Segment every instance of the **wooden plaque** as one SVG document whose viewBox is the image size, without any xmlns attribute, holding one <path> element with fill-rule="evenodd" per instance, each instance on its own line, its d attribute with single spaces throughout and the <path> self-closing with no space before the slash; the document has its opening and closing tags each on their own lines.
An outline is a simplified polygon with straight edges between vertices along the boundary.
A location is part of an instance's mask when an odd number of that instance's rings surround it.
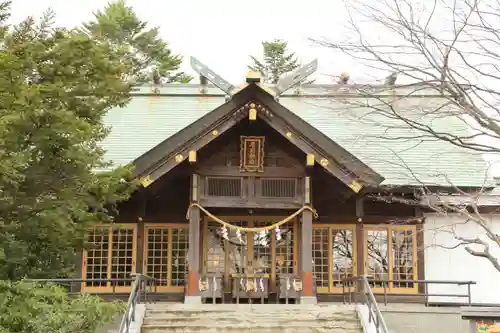
<svg viewBox="0 0 500 333">
<path fill-rule="evenodd" d="M 240 150 L 240 172 L 264 172 L 264 145 L 265 137 L 261 136 L 241 136 L 240 139 L 241 143 Z"/>
</svg>

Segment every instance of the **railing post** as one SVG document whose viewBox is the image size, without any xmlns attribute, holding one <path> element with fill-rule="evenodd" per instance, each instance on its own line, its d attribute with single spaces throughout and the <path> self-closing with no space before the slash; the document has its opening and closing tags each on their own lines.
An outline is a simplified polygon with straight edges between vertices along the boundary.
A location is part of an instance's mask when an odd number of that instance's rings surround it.
<svg viewBox="0 0 500 333">
<path fill-rule="evenodd" d="M 385 282 L 383 282 L 384 288 L 384 304 L 386 307 L 388 302 L 387 299 L 387 283 Z"/>
<path fill-rule="evenodd" d="M 470 280 L 467 284 L 468 294 L 468 305 L 471 306 L 471 285 Z"/>
</svg>

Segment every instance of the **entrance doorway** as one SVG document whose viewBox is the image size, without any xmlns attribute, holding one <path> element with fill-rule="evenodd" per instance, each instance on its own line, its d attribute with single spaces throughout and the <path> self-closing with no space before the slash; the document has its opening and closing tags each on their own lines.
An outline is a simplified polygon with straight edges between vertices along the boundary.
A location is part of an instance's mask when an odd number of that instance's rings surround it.
<svg viewBox="0 0 500 333">
<path fill-rule="evenodd" d="M 297 274 L 297 223 L 295 219 L 279 227 L 279 231 L 274 230 L 258 232 L 248 232 L 227 228 L 227 237 L 224 236 L 224 230 L 220 224 L 208 218 L 204 222 L 203 247 L 203 274 L 215 274 L 223 277 L 226 287 L 230 279 L 245 275 L 258 274 L 263 275 L 275 283 L 281 274 Z M 221 217 L 224 221 L 242 227 L 261 227 L 270 225 L 284 218 L 280 217 L 246 216 L 242 217 Z"/>
</svg>

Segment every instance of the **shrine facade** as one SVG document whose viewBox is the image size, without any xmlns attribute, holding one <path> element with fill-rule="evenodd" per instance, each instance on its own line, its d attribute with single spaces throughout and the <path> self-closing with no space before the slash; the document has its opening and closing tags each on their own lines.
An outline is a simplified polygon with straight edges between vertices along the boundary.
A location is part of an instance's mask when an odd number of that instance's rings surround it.
<svg viewBox="0 0 500 333">
<path fill-rule="evenodd" d="M 367 125 L 347 115 L 336 112 L 331 102 L 346 92 L 342 86 L 300 86 L 278 96 L 273 87 L 261 84 L 258 76 L 252 74 L 242 86 L 222 91 L 220 87 L 194 84 L 138 88 L 127 107 L 110 110 L 106 118 L 113 131 L 103 144 L 108 158 L 118 164 L 134 164 L 134 175 L 141 180 L 141 186 L 127 202 L 122 203 L 113 224 L 96 226 L 89 234 L 90 247 L 81 255 L 82 291 L 98 293 L 130 292 L 130 282 L 125 281 L 132 273 L 143 273 L 157 280 L 155 291 L 188 302 L 198 302 L 203 298 L 231 301 L 237 299 L 286 300 L 315 303 L 319 299 L 335 299 L 354 288 L 355 276 L 366 275 L 372 282 L 373 290 L 402 299 L 416 299 L 425 292 L 425 286 L 417 281 L 425 279 L 423 227 L 425 211 L 419 206 L 396 201 L 381 200 L 383 194 L 394 193 L 401 197 L 413 198 L 417 185 L 412 179 L 412 171 L 434 173 L 421 159 L 432 160 L 429 149 L 424 147 L 410 156 L 410 166 L 401 166 L 389 152 L 380 148 L 385 144 L 370 137 Z M 484 186 L 483 179 L 458 170 L 453 179 L 467 178 L 469 188 Z M 453 169 L 456 160 L 447 161 L 443 154 L 439 167 Z M 482 164 L 478 155 L 474 168 Z"/>
</svg>

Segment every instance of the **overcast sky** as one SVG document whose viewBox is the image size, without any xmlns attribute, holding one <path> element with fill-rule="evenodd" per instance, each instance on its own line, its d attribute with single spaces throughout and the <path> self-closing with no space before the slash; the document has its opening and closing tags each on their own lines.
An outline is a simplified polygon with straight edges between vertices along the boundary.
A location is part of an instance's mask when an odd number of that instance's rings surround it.
<svg viewBox="0 0 500 333">
<path fill-rule="evenodd" d="M 338 75 L 346 70 L 354 78 L 360 75 L 346 58 L 314 46 L 308 41 L 308 37 L 333 36 L 342 32 L 342 23 L 344 19 L 343 0 L 259 0 L 247 1 L 213 0 L 209 1 L 193 0 L 174 1 L 156 0 L 127 0 L 128 4 L 134 7 L 140 18 L 149 22 L 154 26 L 160 26 L 163 38 L 169 43 L 173 51 L 185 56 L 184 70 L 189 70 L 188 60 L 190 55 L 196 57 L 232 83 L 242 83 L 249 63 L 249 55 L 260 55 L 262 51 L 261 41 L 279 38 L 289 41 L 290 49 L 296 53 L 304 63 L 319 57 L 318 81 L 331 82 L 331 78 L 323 74 Z M 13 0 L 13 21 L 18 21 L 29 15 L 39 16 L 46 8 L 51 7 L 57 13 L 56 24 L 62 26 L 74 26 L 92 18 L 92 12 L 108 4 L 108 0 L 87 0 L 83 1 L 59 0 Z"/>
</svg>

